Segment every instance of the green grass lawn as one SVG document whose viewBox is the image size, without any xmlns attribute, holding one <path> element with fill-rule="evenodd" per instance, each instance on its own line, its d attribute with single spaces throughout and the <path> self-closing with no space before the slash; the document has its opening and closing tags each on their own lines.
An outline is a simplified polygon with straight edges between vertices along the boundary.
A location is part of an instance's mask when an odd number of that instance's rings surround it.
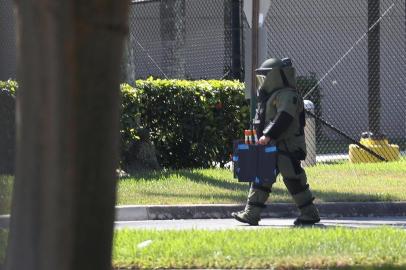
<svg viewBox="0 0 406 270">
<path fill-rule="evenodd" d="M 197 169 L 193 170 L 185 170 L 137 174 L 134 178 L 120 179 L 118 186 L 118 204 L 157 204 L 161 205 L 174 204 L 245 203 L 248 189 L 248 183 L 238 183 L 229 170 L 223 169 Z M 347 163 L 315 166 L 306 169 L 310 185 L 316 196 L 316 202 L 353 201 L 406 201 L 406 160 L 387 163 L 353 164 Z M 270 201 L 275 202 L 292 202 L 280 177 L 274 186 Z"/>
<path fill-rule="evenodd" d="M 156 204 L 160 205 L 181 204 L 245 203 L 248 189 L 248 183 L 240 183 L 233 179 L 231 171 L 224 169 L 195 169 L 172 171 L 143 173 L 130 178 L 118 180 L 117 204 L 121 205 L 130 204 Z M 356 164 L 345 163 L 341 164 L 320 165 L 312 167 L 306 169 L 311 187 L 315 194 L 317 202 L 352 201 L 406 201 L 406 158 L 401 161 L 386 163 Z M 8 213 L 10 208 L 12 177 L 6 176 L 0 176 L 0 214 Z M 270 198 L 269 202 L 292 202 L 281 179 L 277 180 Z"/>
<path fill-rule="evenodd" d="M 115 235 L 113 261 L 115 267 L 151 268 L 242 268 L 309 269 L 333 269 L 337 268 L 364 269 L 406 269 L 406 230 L 387 228 L 372 229 L 320 228 L 307 229 L 279 229 L 211 231 L 197 230 L 175 231 L 118 230 Z M 139 244 L 147 241 L 151 243 L 143 247 Z"/>
<path fill-rule="evenodd" d="M 359 270 L 374 269 L 406 269 L 406 230 L 384 227 L 371 229 L 327 228 L 302 228 L 280 229 L 242 230 L 221 230 L 215 231 L 197 230 L 165 231 L 143 230 L 116 230 L 113 249 L 113 267 L 123 269 L 154 269 L 173 268 L 177 269 L 202 268 L 220 269 L 238 268 L 246 269 L 250 268 L 283 269 L 355 269 Z M 4 263 L 5 255 L 5 241 L 7 237 L 6 231 L 0 229 L 0 265 Z"/>
</svg>

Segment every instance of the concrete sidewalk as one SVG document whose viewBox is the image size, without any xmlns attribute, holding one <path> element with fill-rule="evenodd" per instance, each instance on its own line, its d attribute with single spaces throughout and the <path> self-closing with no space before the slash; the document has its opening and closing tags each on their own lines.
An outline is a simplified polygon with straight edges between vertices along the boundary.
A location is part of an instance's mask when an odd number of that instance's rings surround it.
<svg viewBox="0 0 406 270">
<path fill-rule="evenodd" d="M 188 219 L 218 219 L 229 218 L 232 212 L 242 210 L 245 205 L 237 204 L 212 204 L 208 205 L 196 205 L 146 206 L 118 206 L 116 209 L 116 221 L 153 220 Z M 327 203 L 320 203 L 316 204 L 323 218 L 354 217 L 365 217 L 406 216 L 406 202 L 331 202 Z M 293 218 L 297 216 L 298 212 L 296 206 L 290 203 L 274 203 L 267 205 L 262 214 L 262 218 Z"/>
<path fill-rule="evenodd" d="M 115 229 L 141 229 L 164 230 L 189 230 L 193 229 L 214 230 L 226 230 L 230 229 L 245 230 L 256 230 L 272 228 L 283 228 L 287 229 L 296 227 L 293 224 L 294 219 L 282 218 L 265 218 L 260 221 L 258 226 L 251 226 L 239 222 L 234 219 L 195 219 L 173 220 L 152 220 L 130 221 L 119 221 L 115 222 Z M 310 227 L 313 228 L 335 228 L 339 227 L 354 228 L 374 228 L 384 226 L 403 229 L 406 229 L 406 217 L 366 217 L 350 218 L 345 218 L 327 219 L 323 219 L 318 223 Z"/>
<path fill-rule="evenodd" d="M 120 222 L 125 221 L 156 220 L 189 219 L 225 219 L 230 218 L 231 212 L 242 210 L 245 205 L 237 204 L 211 204 L 207 205 L 172 205 L 168 206 L 158 205 L 150 205 L 116 206 L 116 221 Z M 321 218 L 366 217 L 406 217 L 406 202 L 330 202 L 328 203 L 320 203 L 316 204 L 320 212 Z M 263 212 L 262 218 L 295 218 L 298 214 L 295 205 L 290 203 L 271 203 Z M 0 228 L 8 227 L 9 223 L 9 215 L 0 216 Z"/>
</svg>

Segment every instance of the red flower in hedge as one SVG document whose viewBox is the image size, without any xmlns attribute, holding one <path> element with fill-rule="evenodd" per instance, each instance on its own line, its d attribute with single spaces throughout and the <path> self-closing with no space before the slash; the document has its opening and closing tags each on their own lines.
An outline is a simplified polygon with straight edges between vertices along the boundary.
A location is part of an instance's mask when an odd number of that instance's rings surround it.
<svg viewBox="0 0 406 270">
<path fill-rule="evenodd" d="M 223 104 L 221 102 L 217 102 L 215 105 L 216 110 L 221 110 L 223 108 Z"/>
</svg>

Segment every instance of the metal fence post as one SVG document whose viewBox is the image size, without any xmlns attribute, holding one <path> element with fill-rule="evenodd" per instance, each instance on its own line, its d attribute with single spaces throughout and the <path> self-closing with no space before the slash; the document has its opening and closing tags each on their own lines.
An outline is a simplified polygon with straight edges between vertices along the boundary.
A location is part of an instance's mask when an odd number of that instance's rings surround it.
<svg viewBox="0 0 406 270">
<path fill-rule="evenodd" d="M 259 0 L 253 0 L 252 15 L 252 38 L 251 42 L 252 42 L 251 48 L 252 52 L 252 58 L 251 56 L 252 61 L 251 80 L 252 80 L 251 84 L 250 107 L 250 114 L 251 116 L 250 121 L 251 123 L 255 115 L 255 111 L 257 99 L 256 96 L 257 84 L 256 80 L 255 69 L 258 68 L 258 39 L 259 17 L 259 11 L 260 5 Z"/>
<path fill-rule="evenodd" d="M 231 33 L 232 39 L 232 51 L 231 68 L 232 78 L 238 80 L 242 81 L 241 58 L 241 30 L 242 32 L 241 23 L 241 16 L 242 4 L 241 0 L 232 0 L 231 3 L 232 6 L 231 11 L 232 14 L 231 19 L 231 25 L 232 29 Z"/>
<path fill-rule="evenodd" d="M 370 30 L 368 33 L 368 119 L 369 129 L 376 137 L 381 135 L 380 125 L 381 115 L 380 117 L 381 110 L 380 87 L 380 24 L 379 20 L 380 16 L 380 0 L 368 0 L 368 27 Z"/>
<path fill-rule="evenodd" d="M 316 144 L 316 122 L 315 118 L 308 114 L 306 114 L 305 136 L 306 140 L 307 155 L 305 160 L 303 162 L 303 166 L 312 166 L 316 164 L 316 149 L 317 151 Z M 304 100 L 304 102 L 305 110 L 314 113 L 315 109 L 314 103 L 309 100 Z"/>
</svg>

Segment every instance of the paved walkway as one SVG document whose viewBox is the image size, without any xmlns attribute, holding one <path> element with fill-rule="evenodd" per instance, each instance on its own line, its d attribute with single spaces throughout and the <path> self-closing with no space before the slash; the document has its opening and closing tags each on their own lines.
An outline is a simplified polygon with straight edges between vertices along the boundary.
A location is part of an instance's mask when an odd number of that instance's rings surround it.
<svg viewBox="0 0 406 270">
<path fill-rule="evenodd" d="M 120 206 L 116 208 L 116 221 L 154 220 L 191 219 L 226 219 L 230 217 L 232 212 L 241 210 L 246 206 L 243 204 L 209 204 L 203 205 L 135 205 Z M 344 217 L 369 217 L 373 216 L 378 217 L 397 216 L 406 217 L 406 202 L 331 202 L 329 203 L 316 203 L 322 217 L 333 219 Z M 298 214 L 297 207 L 291 203 L 270 203 L 262 213 L 264 218 L 295 218 Z"/>
<path fill-rule="evenodd" d="M 131 221 L 123 221 L 115 223 L 115 228 L 120 229 L 126 228 L 137 229 L 172 230 L 206 229 L 211 230 L 238 229 L 254 229 L 277 228 L 292 228 L 293 219 L 266 218 L 260 221 L 260 226 L 249 226 L 241 223 L 233 219 L 196 219 L 174 220 L 153 220 Z M 320 228 L 337 227 L 366 228 L 385 226 L 389 226 L 406 229 L 406 217 L 386 217 L 378 218 L 374 217 L 372 218 L 350 218 L 328 219 L 322 219 L 321 223 L 315 226 Z"/>
<path fill-rule="evenodd" d="M 156 226 L 161 223 L 163 227 L 171 227 L 170 223 L 181 224 L 186 227 L 210 228 L 213 226 L 217 226 L 221 228 L 225 226 L 237 226 L 236 221 L 229 219 L 232 212 L 242 210 L 245 205 L 233 204 L 224 204 L 214 205 L 173 205 L 167 206 L 159 205 L 153 206 L 149 205 L 121 206 L 116 207 L 116 223 L 118 227 L 125 225 L 135 227 Z M 404 226 L 406 217 L 406 202 L 334 202 L 332 203 L 318 203 L 317 206 L 326 226 L 330 224 L 340 226 L 347 223 L 352 220 L 347 226 L 368 226 L 376 224 L 381 225 L 387 224 L 391 225 Z M 280 226 L 285 227 L 292 223 L 292 221 L 298 214 L 297 208 L 294 204 L 288 203 L 272 203 L 262 212 L 264 219 L 261 224 L 271 226 Z M 0 216 L 0 228 L 6 228 L 9 224 L 9 215 Z M 190 220 L 188 221 L 172 221 L 174 220 Z"/>
</svg>

